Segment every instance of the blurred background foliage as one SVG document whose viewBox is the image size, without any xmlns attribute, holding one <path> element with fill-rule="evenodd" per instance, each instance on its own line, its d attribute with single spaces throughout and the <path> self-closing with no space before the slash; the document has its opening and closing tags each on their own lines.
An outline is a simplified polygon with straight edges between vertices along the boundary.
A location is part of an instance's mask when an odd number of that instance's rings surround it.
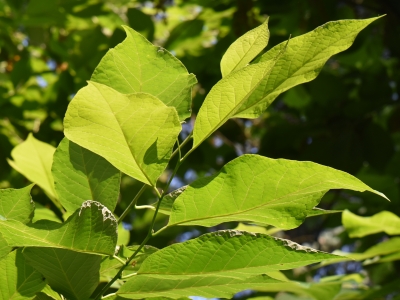
<svg viewBox="0 0 400 300">
<path fill-rule="evenodd" d="M 193 118 L 183 125 L 182 140 L 191 132 L 195 116 L 209 90 L 221 77 L 219 62 L 226 49 L 236 38 L 260 24 L 269 16 L 271 36 L 267 49 L 287 39 L 307 32 L 328 21 L 351 18 L 366 18 L 384 14 L 388 15 L 362 31 L 351 48 L 329 60 L 316 80 L 292 89 L 280 96 L 260 118 L 253 120 L 236 119 L 230 120 L 187 159 L 172 183 L 172 190 L 188 184 L 198 177 L 215 173 L 226 163 L 243 153 L 257 153 L 268 157 L 313 161 L 351 173 L 390 198 L 392 202 L 385 202 L 372 194 L 358 194 L 345 191 L 332 191 L 324 197 L 320 207 L 327 209 L 348 209 L 361 216 L 368 216 L 386 209 L 400 216 L 400 104 L 398 87 L 400 83 L 400 2 L 395 0 L 174 0 L 141 1 L 127 0 L 0 0 L 0 188 L 27 186 L 27 180 L 8 165 L 7 160 L 13 147 L 24 141 L 31 131 L 37 139 L 57 146 L 63 137 L 62 121 L 68 104 L 78 90 L 83 87 L 104 54 L 126 37 L 121 25 L 127 25 L 138 31 L 155 44 L 164 47 L 178 57 L 199 80 L 193 91 Z M 276 234 L 328 252 L 337 249 L 360 252 L 389 238 L 382 233 L 352 240 L 341 226 L 340 214 L 309 218 L 300 228 Z M 395 299 L 399 292 L 400 264 L 396 260 L 377 264 L 344 263 L 315 270 L 296 270 L 285 275 L 298 280 L 318 280 L 328 275 L 361 274 L 367 286 L 380 287 L 369 299 Z M 152 214 L 151 210 L 134 211 L 126 220 L 125 228 L 131 231 L 130 244 L 140 243 L 146 233 Z M 208 229 L 202 228 L 176 228 L 165 232 L 154 244 L 159 247 L 197 236 Z M 142 185 L 125 175 L 122 180 L 121 199 L 116 212 L 120 214 Z M 49 207 L 53 205 L 37 186 L 33 191 L 33 197 L 36 202 Z M 154 202 L 156 197 L 149 192 L 139 200 L 144 204 Z M 288 294 L 278 294 L 278 299 L 297 299 Z M 255 297 L 255 293 L 239 294 L 237 298 Z M 228 224 L 217 228 L 233 228 L 238 224 Z M 165 216 L 159 216 L 159 225 L 165 224 Z M 161 182 L 166 182 L 168 171 L 161 177 Z"/>
</svg>

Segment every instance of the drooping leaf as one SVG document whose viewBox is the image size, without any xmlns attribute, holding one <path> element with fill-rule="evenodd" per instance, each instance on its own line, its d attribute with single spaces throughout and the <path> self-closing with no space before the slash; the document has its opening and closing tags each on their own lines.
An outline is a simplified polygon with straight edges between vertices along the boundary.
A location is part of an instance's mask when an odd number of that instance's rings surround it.
<svg viewBox="0 0 400 300">
<path fill-rule="evenodd" d="M 251 118 L 256 118 L 268 107 L 277 96 L 292 87 L 312 80 L 316 77 L 327 60 L 333 55 L 345 50 L 350 47 L 358 33 L 377 18 L 361 20 L 346 20 L 329 22 L 304 35 L 291 39 L 289 43 L 285 42 L 276 46 L 262 56 L 259 62 L 244 68 L 225 77 L 214 86 L 207 96 L 198 114 L 194 128 L 193 141 L 193 148 L 195 148 L 230 118 L 234 117 Z"/>
<path fill-rule="evenodd" d="M 41 274 L 28 264 L 26 262 L 21 252 L 21 248 L 17 250 L 13 251 L 6 256 L 0 259 L 0 300 L 9 300 L 13 299 L 18 300 L 29 299 L 33 299 L 36 293 L 41 291 L 45 286 L 46 284 Z"/>
<path fill-rule="evenodd" d="M 236 71 L 244 67 L 254 59 L 267 45 L 269 40 L 268 18 L 263 24 L 249 31 L 232 43 L 225 53 L 221 60 L 221 68 L 222 76 L 224 77 L 235 71 Z"/>
<path fill-rule="evenodd" d="M 174 202 L 168 225 L 190 225 L 213 226 L 224 222 L 237 221 L 244 221 L 273 226 L 284 229 L 290 229 L 299 226 L 313 209 L 320 201 L 323 195 L 330 189 L 336 189 L 343 188 L 358 191 L 369 191 L 384 197 L 384 195 L 372 189 L 350 174 L 310 162 L 301 162 L 282 159 L 272 159 L 256 155 L 243 155 L 227 164 L 215 175 L 194 181 Z"/>
<path fill-rule="evenodd" d="M 168 106 L 175 107 L 181 121 L 190 116 L 191 100 L 191 88 L 197 81 L 193 74 L 189 74 L 184 66 L 179 60 L 166 50 L 162 48 L 154 46 L 140 34 L 127 26 L 124 27 L 127 37 L 123 42 L 107 52 L 95 70 L 91 78 L 92 81 L 104 84 L 122 93 L 127 94 L 142 92 L 148 93 L 155 96 Z"/>
<path fill-rule="evenodd" d="M 78 300 L 85 300 L 89 298 L 98 285 L 100 277 L 100 268 L 101 256 L 77 252 L 64 249 L 33 247 L 24 249 L 23 254 L 27 262 L 43 275 L 52 289 L 61 294 L 69 299 Z"/>
<path fill-rule="evenodd" d="M 23 175 L 30 181 L 35 183 L 43 189 L 49 197 L 53 200 L 57 198 L 54 186 L 53 178 L 51 172 L 51 167 L 53 160 L 53 155 L 55 151 L 54 147 L 38 140 L 30 133 L 25 141 L 14 148 L 11 153 L 13 160 L 8 160 L 9 164 L 16 170 Z"/>
<path fill-rule="evenodd" d="M 361 217 L 354 214 L 347 210 L 345 210 L 342 215 L 342 222 L 344 226 L 348 232 L 350 237 L 364 237 L 364 236 L 380 232 L 384 232 L 390 235 L 396 235 L 400 234 L 400 218 L 392 212 L 387 211 L 383 211 L 376 214 L 370 217 Z"/>
<path fill-rule="evenodd" d="M 34 204 L 31 197 L 30 192 L 34 184 L 32 184 L 22 189 L 0 189 L 0 219 L 16 220 L 21 222 L 25 224 L 31 222 L 34 212 Z"/>
<path fill-rule="evenodd" d="M 176 110 L 172 107 L 168 107 L 152 95 L 143 93 L 124 95 L 104 85 L 92 82 L 79 91 L 69 105 L 64 121 L 65 134 L 68 139 L 106 159 L 117 168 L 128 175 L 149 185 L 154 185 L 158 178 L 167 166 L 173 146 L 180 131 L 181 127 Z"/>
<path fill-rule="evenodd" d="M 327 259 L 336 260 L 336 256 L 299 245 L 290 241 L 276 238 L 267 235 L 236 231 L 217 231 L 183 243 L 174 244 L 156 252 L 148 257 L 142 264 L 136 275 L 127 281 L 120 289 L 117 294 L 123 297 L 134 299 L 162 296 L 174 298 L 196 295 L 206 297 L 219 297 L 228 298 L 234 293 L 244 289 L 260 287 L 269 283 L 276 283 L 277 281 L 264 274 L 270 271 L 290 269 Z"/>
<path fill-rule="evenodd" d="M 66 210 L 72 213 L 81 206 L 84 201 L 89 200 L 93 200 L 101 203 L 113 212 L 119 196 L 120 178 L 120 172 L 104 158 L 64 138 L 57 148 L 54 154 L 52 172 L 54 179 L 55 189 L 59 197 L 59 200 Z"/>
<path fill-rule="evenodd" d="M 46 247 L 67 249 L 82 252 L 98 254 L 113 255 L 117 240 L 117 223 L 112 213 L 106 207 L 99 203 L 94 201 L 86 201 L 82 205 L 66 222 L 62 224 L 46 220 L 39 221 L 29 226 L 14 220 L 10 220 L 0 221 L 0 232 L 10 247 Z"/>
</svg>

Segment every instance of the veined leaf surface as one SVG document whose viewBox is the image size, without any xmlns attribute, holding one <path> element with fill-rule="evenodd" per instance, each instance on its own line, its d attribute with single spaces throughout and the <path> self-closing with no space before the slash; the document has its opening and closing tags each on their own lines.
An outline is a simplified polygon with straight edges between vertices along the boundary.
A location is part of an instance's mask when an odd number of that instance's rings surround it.
<svg viewBox="0 0 400 300">
<path fill-rule="evenodd" d="M 390 235 L 396 235 L 400 234 L 400 218 L 392 212 L 387 211 L 383 211 L 376 214 L 370 217 L 364 217 L 358 216 L 354 214 L 347 210 L 345 210 L 342 215 L 342 222 L 348 233 L 350 237 L 364 237 L 364 236 L 380 232 L 384 232 Z"/>
<path fill-rule="evenodd" d="M 9 220 L 16 220 L 21 222 L 25 224 L 31 222 L 34 214 L 34 204 L 31 197 L 30 192 L 34 184 L 32 184 L 24 188 L 18 189 L 0 189 L 0 220 L 8 219 Z"/>
<path fill-rule="evenodd" d="M 353 42 L 358 33 L 377 18 L 371 18 L 363 20 L 344 20 L 327 23 L 308 33 L 292 39 L 288 43 L 284 42 L 276 46 L 262 56 L 259 62 L 244 68 L 225 77 L 214 86 L 207 96 L 198 114 L 194 128 L 193 143 L 193 148 L 195 148 L 230 118 L 234 117 L 251 118 L 256 118 L 268 107 L 277 96 L 292 87 L 315 79 L 325 63 L 331 56 L 349 48 Z"/>
<path fill-rule="evenodd" d="M 89 85 L 80 90 L 71 102 L 69 106 L 64 120 L 65 134 L 68 139 L 106 159 L 117 168 L 128 175 L 149 185 L 154 185 L 158 178 L 167 166 L 173 146 L 180 131 L 181 127 L 176 110 L 172 107 L 168 107 L 158 99 L 150 94 L 140 93 L 125 95 L 99 83 L 89 82 Z"/>
<path fill-rule="evenodd" d="M 128 37 L 113 49 L 110 49 L 101 61 L 95 70 L 91 78 L 92 81 L 104 84 L 122 93 L 127 94 L 142 92 L 148 93 L 155 96 L 168 106 L 175 107 L 181 121 L 190 117 L 191 99 L 191 87 L 198 82 L 193 74 L 189 74 L 186 68 L 179 60 L 166 50 L 162 48 L 154 46 L 140 34 L 127 26 L 123 26 Z"/>
<path fill-rule="evenodd" d="M 61 203 L 67 211 L 72 213 L 81 206 L 84 201 L 89 200 L 93 200 L 101 203 L 113 212 L 119 196 L 120 180 L 121 176 L 119 171 L 104 158 L 64 138 L 58 146 L 54 155 L 52 169 L 56 191 L 59 197 Z"/>
<path fill-rule="evenodd" d="M 27 262 L 43 275 L 52 289 L 66 297 L 73 300 L 84 300 L 88 299 L 98 285 L 100 277 L 100 268 L 101 256 L 77 252 L 65 249 L 47 248 L 32 248 L 24 248 L 23 254 Z"/>
<path fill-rule="evenodd" d="M 318 203 L 327 190 L 344 188 L 359 191 L 369 191 L 384 197 L 384 195 L 372 189 L 350 174 L 310 162 L 301 162 L 282 159 L 272 159 L 256 155 L 243 155 L 227 164 L 215 175 L 194 181 L 174 202 L 168 225 L 190 225 L 213 226 L 224 222 L 237 221 L 254 222 L 258 224 L 272 225 L 284 229 L 290 229 L 299 226 Z"/>
<path fill-rule="evenodd" d="M 267 45 L 269 40 L 268 18 L 263 24 L 249 31 L 232 43 L 225 53 L 221 60 L 221 68 L 222 76 L 224 77 L 235 71 L 236 71 L 244 67 L 254 59 Z"/>
<path fill-rule="evenodd" d="M 14 148 L 11 153 L 13 160 L 8 160 L 9 164 L 16 170 L 23 175 L 30 181 L 35 183 L 42 188 L 49 197 L 53 200 L 57 198 L 54 186 L 53 178 L 51 172 L 51 167 L 53 160 L 53 155 L 55 151 L 54 147 L 38 140 L 30 133 L 25 141 Z"/>
<path fill-rule="evenodd" d="M 13 251 L 6 256 L 0 259 L 0 300 L 24 300 L 33 299 L 36 293 L 41 291 L 45 286 L 46 284 L 41 274 L 26 262 L 21 252 L 22 248 L 17 250 Z"/>
<path fill-rule="evenodd" d="M 228 298 L 234 293 L 244 289 L 260 287 L 265 284 L 279 282 L 266 275 L 261 275 L 270 271 L 290 269 L 327 259 L 338 259 L 336 256 L 299 245 L 290 241 L 276 238 L 266 235 L 231 230 L 229 231 L 219 231 L 203 235 L 198 238 L 182 243 L 171 245 L 149 256 L 142 264 L 136 275 L 127 281 L 120 289 L 117 294 L 123 297 L 135 299 L 149 297 L 163 296 L 174 298 L 196 295 L 207 297 L 223 297 Z"/>
<path fill-rule="evenodd" d="M 0 232 L 7 243 L 11 247 L 47 247 L 67 249 L 81 252 L 85 252 L 97 254 L 113 255 L 117 241 L 117 223 L 111 212 L 106 207 L 99 203 L 94 201 L 86 201 L 82 205 L 66 222 L 62 224 L 46 220 L 42 220 L 28 226 L 20 222 L 13 220 L 0 221 Z"/>
</svg>

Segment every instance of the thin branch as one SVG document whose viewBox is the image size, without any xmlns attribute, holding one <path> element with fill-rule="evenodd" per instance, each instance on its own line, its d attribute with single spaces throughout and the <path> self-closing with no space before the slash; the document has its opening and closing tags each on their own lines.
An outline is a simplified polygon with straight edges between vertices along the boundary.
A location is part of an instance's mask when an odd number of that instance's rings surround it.
<svg viewBox="0 0 400 300">
<path fill-rule="evenodd" d="M 133 206 L 134 208 L 139 198 L 147 187 L 147 186 L 145 183 L 142 187 L 131 202 L 125 210 L 121 215 L 118 220 L 118 224 L 120 224 L 122 221 L 130 211 Z"/>
</svg>

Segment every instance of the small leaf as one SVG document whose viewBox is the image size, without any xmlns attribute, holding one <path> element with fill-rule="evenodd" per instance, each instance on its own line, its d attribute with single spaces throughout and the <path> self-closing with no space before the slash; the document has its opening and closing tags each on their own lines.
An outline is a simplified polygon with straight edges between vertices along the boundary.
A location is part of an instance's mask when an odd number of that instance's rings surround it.
<svg viewBox="0 0 400 300">
<path fill-rule="evenodd" d="M 384 195 L 372 189 L 350 174 L 310 162 L 301 162 L 282 159 L 272 159 L 256 155 L 242 155 L 224 166 L 219 173 L 212 176 L 196 180 L 175 200 L 170 217 L 169 225 L 190 225 L 213 226 L 225 222 L 238 221 L 269 225 L 284 229 L 290 229 L 299 226 L 318 203 L 324 194 L 330 189 L 336 189 L 343 188 L 358 191 L 369 191 L 384 197 Z"/>
<path fill-rule="evenodd" d="M 33 184 L 21 189 L 0 189 L 0 219 L 16 220 L 22 223 L 26 224 L 32 221 L 35 206 L 33 202 L 30 194 Z"/>
<path fill-rule="evenodd" d="M 249 31 L 239 38 L 233 43 L 229 47 L 222 58 L 221 63 L 221 68 L 222 76 L 224 77 L 235 71 L 236 71 L 244 67 L 249 63 L 267 46 L 270 36 L 268 28 L 268 18 L 263 24 Z"/>
<path fill-rule="evenodd" d="M 100 268 L 101 256 L 82 253 L 64 249 L 48 248 L 25 248 L 23 252 L 26 261 L 44 276 L 51 288 L 69 299 L 84 300 L 88 299 L 98 285 L 100 276 L 99 272 Z"/>
<path fill-rule="evenodd" d="M 10 253 L 6 256 L 0 259 L 0 300 L 5 300 L 16 299 L 20 300 L 27 299 L 33 299 L 36 293 L 41 291 L 45 286 L 46 284 L 41 274 L 28 264 L 26 262 L 21 252 L 21 248 Z"/>
<path fill-rule="evenodd" d="M 154 185 L 158 178 L 167 166 L 176 138 L 180 131 L 181 127 L 176 110 L 172 107 L 168 107 L 152 95 L 143 93 L 124 95 L 104 85 L 89 81 L 89 85 L 80 90 L 71 102 L 69 106 L 64 120 L 65 134 L 68 139 L 89 150 L 103 157 L 116 167 L 126 174 L 149 185 Z"/>
<path fill-rule="evenodd" d="M 33 299 L 36 300 L 63 300 L 59 294 L 54 291 L 47 285 L 46 286 L 40 293 L 37 293 L 35 298 Z"/>
<path fill-rule="evenodd" d="M 101 203 L 113 212 L 119 196 L 120 180 L 121 176 L 119 171 L 105 159 L 90 151 L 64 138 L 57 148 L 54 154 L 52 169 L 55 185 L 55 189 L 59 197 L 61 203 L 67 211 L 73 212 L 81 206 L 84 201 L 89 200 L 93 200 Z"/>
<path fill-rule="evenodd" d="M 156 252 L 145 260 L 135 276 L 128 280 L 120 289 L 117 294 L 123 297 L 134 299 L 162 296 L 176 298 L 194 295 L 206 297 L 217 297 L 230 298 L 232 294 L 244 289 L 261 287 L 266 284 L 279 282 L 264 274 L 270 271 L 290 269 L 313 263 L 326 259 L 336 260 L 336 256 L 299 245 L 290 241 L 276 238 L 267 235 L 236 231 L 217 231 L 183 243 L 174 244 Z"/>
<path fill-rule="evenodd" d="M 36 203 L 35 204 L 34 216 L 32 220 L 33 223 L 38 221 L 41 220 L 48 220 L 56 222 L 61 223 L 61 221 L 59 217 L 50 209 L 41 205 L 42 204 Z"/>
<path fill-rule="evenodd" d="M 327 23 L 308 33 L 279 44 L 263 55 L 259 61 L 225 77 L 214 86 L 207 96 L 198 114 L 194 128 L 193 139 L 193 148 L 195 148 L 229 119 L 234 117 L 249 118 L 257 118 L 273 101 L 278 95 L 295 86 L 315 79 L 326 61 L 333 55 L 349 48 L 353 42 L 358 33 L 378 18 L 371 18 L 363 20 L 344 20 Z"/>
<path fill-rule="evenodd" d="M 354 214 L 347 210 L 345 210 L 342 215 L 342 222 L 344 226 L 348 232 L 350 237 L 364 237 L 364 236 L 380 232 L 384 232 L 390 235 L 396 235 L 400 234 L 400 218 L 396 215 L 391 212 L 387 211 L 383 211 L 376 214 L 370 217 L 361 217 Z"/>
<path fill-rule="evenodd" d="M 127 94 L 142 92 L 149 93 L 158 98 L 167 105 L 175 108 L 181 121 L 190 117 L 191 99 L 191 87 L 198 82 L 194 75 L 188 73 L 186 68 L 179 60 L 166 50 L 162 48 L 154 46 L 140 34 L 127 26 L 123 26 L 126 33 L 127 37 L 123 42 L 107 52 L 95 70 L 91 78 L 92 81 L 104 84 L 122 93 Z"/>
<path fill-rule="evenodd" d="M 72 215 L 66 222 L 62 224 L 46 220 L 39 221 L 29 226 L 25 225 L 20 222 L 13 220 L 0 221 L 0 232 L 9 246 L 14 247 L 49 247 L 66 249 L 83 252 L 98 254 L 113 255 L 117 241 L 117 223 L 113 215 L 106 207 L 99 203 L 94 201 L 87 201 L 82 204 L 81 208 Z"/>
<path fill-rule="evenodd" d="M 53 178 L 51 172 L 51 167 L 53 160 L 53 155 L 55 151 L 54 147 L 48 144 L 35 139 L 33 135 L 30 133 L 26 141 L 25 141 L 14 148 L 11 153 L 13 160 L 8 160 L 9 164 L 16 170 L 23 175 L 30 181 L 35 183 L 42 188 L 49 197 L 53 200 L 57 198 L 54 187 Z"/>
</svg>

